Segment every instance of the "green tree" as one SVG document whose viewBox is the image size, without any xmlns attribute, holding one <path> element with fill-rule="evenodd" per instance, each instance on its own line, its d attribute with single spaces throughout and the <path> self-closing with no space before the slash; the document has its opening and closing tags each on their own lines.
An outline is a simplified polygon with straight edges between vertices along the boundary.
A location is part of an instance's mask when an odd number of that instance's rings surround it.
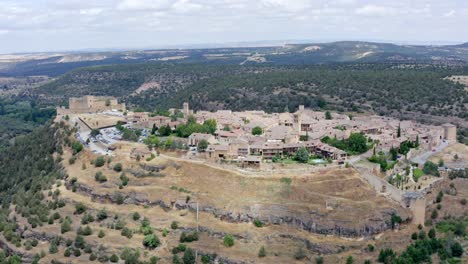
<svg viewBox="0 0 468 264">
<path fill-rule="evenodd" d="M 396 160 L 398 155 L 398 151 L 392 146 L 390 150 L 391 160 L 395 161 Z"/>
<path fill-rule="evenodd" d="M 304 147 L 301 147 L 296 151 L 295 156 L 295 160 L 302 163 L 307 163 L 309 159 L 309 154 L 308 150 Z"/>
<path fill-rule="evenodd" d="M 217 123 L 215 119 L 209 119 L 205 121 L 204 121 L 203 125 L 207 127 L 210 134 L 214 134 L 217 128 Z"/>
<path fill-rule="evenodd" d="M 263 129 L 261 127 L 257 126 L 253 128 L 252 129 L 252 135 L 261 135 L 263 133 Z"/>
<path fill-rule="evenodd" d="M 393 262 L 396 257 L 396 253 L 392 250 L 394 249 L 387 248 L 386 249 L 382 249 L 379 253 L 378 260 L 378 262 L 388 264 L 393 263 Z"/>
<path fill-rule="evenodd" d="M 461 257 L 463 254 L 463 250 L 464 252 L 463 248 L 459 242 L 454 242 L 456 243 L 452 244 L 451 248 L 452 254 L 455 257 Z"/>
<path fill-rule="evenodd" d="M 331 120 L 332 119 L 332 115 L 331 115 L 330 111 L 326 111 L 325 114 L 325 119 L 327 120 Z"/>
<path fill-rule="evenodd" d="M 353 264 L 354 262 L 354 258 L 352 256 L 348 256 L 346 260 L 346 264 Z"/>
<path fill-rule="evenodd" d="M 71 224 L 69 219 L 67 218 L 65 219 L 64 219 L 61 225 L 61 233 L 63 234 L 71 230 Z"/>
<path fill-rule="evenodd" d="M 159 135 L 164 136 L 169 136 L 172 132 L 172 130 L 170 126 L 168 125 L 164 126 L 163 125 L 160 129 L 159 127 L 158 133 L 159 131 Z"/>
<path fill-rule="evenodd" d="M 363 153 L 368 150 L 367 145 L 367 140 L 365 136 L 363 134 L 359 133 L 351 133 L 351 134 L 347 141 L 348 142 L 349 150 L 356 153 Z"/>
<path fill-rule="evenodd" d="M 444 167 L 444 160 L 443 159 L 439 159 L 438 166 L 440 167 Z"/>
<path fill-rule="evenodd" d="M 207 149 L 208 145 L 208 141 L 204 139 L 203 139 L 199 141 L 197 147 L 197 148 L 199 152 L 203 152 Z"/>
<path fill-rule="evenodd" d="M 186 264 L 195 264 L 196 262 L 196 258 L 194 250 L 190 248 L 187 248 L 184 253 L 183 258 L 183 263 Z"/>
<path fill-rule="evenodd" d="M 72 144 L 73 153 L 76 154 L 82 151 L 83 147 L 83 145 L 78 141 L 74 141 Z"/>
<path fill-rule="evenodd" d="M 97 135 L 101 134 L 99 129 L 92 129 L 90 133 L 90 134 L 92 137 L 96 137 Z"/>
</svg>

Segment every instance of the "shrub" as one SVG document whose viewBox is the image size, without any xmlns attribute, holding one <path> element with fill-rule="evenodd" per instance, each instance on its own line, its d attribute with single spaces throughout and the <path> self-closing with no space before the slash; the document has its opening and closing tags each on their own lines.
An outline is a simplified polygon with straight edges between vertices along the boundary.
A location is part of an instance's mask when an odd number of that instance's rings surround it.
<svg viewBox="0 0 468 264">
<path fill-rule="evenodd" d="M 460 200 L 460 202 L 462 205 L 466 205 L 467 204 L 467 200 L 468 199 L 464 198 Z"/>
<path fill-rule="evenodd" d="M 76 248 L 76 250 L 75 248 L 73 253 L 75 257 L 77 257 L 81 256 L 81 252 L 80 249 Z"/>
<path fill-rule="evenodd" d="M 234 242 L 234 237 L 232 235 L 228 234 L 229 235 L 225 235 L 223 239 L 223 244 L 228 247 L 230 247 L 234 246 L 235 240 Z"/>
<path fill-rule="evenodd" d="M 154 234 L 149 234 L 144 237 L 143 244 L 146 247 L 150 249 L 153 249 L 159 246 L 160 245 L 160 241 L 158 237 Z"/>
<path fill-rule="evenodd" d="M 374 245 L 370 244 L 368 244 L 368 250 L 369 252 L 373 252 L 375 248 Z"/>
<path fill-rule="evenodd" d="M 171 225 L 171 229 L 175 230 L 178 229 L 178 223 L 176 221 L 172 221 Z"/>
<path fill-rule="evenodd" d="M 81 222 L 82 225 L 87 225 L 89 223 L 94 222 L 95 219 L 94 218 L 91 214 L 87 213 L 83 215 Z"/>
<path fill-rule="evenodd" d="M 61 233 L 63 234 L 71 230 L 71 225 L 70 220 L 67 219 L 69 218 L 65 219 L 64 220 L 61 225 Z"/>
<path fill-rule="evenodd" d="M 94 162 L 95 167 L 100 167 L 104 166 L 106 162 L 104 157 L 103 156 L 99 156 L 99 158 L 98 156 Z"/>
<path fill-rule="evenodd" d="M 118 163 L 114 165 L 113 170 L 117 172 L 121 172 L 123 168 L 122 164 L 120 163 Z"/>
<path fill-rule="evenodd" d="M 426 233 L 422 230 L 418 233 L 418 237 L 421 241 L 422 240 L 426 239 Z"/>
<path fill-rule="evenodd" d="M 184 244 L 179 244 L 178 246 L 173 248 L 172 251 L 173 254 L 177 254 L 181 252 L 184 252 L 186 249 L 186 245 Z"/>
<path fill-rule="evenodd" d="M 49 252 L 50 254 L 54 254 L 58 252 L 58 248 L 56 244 L 55 243 L 51 243 L 49 247 Z"/>
<path fill-rule="evenodd" d="M 263 225 L 264 225 L 262 221 L 258 219 L 255 219 L 253 222 L 256 227 L 263 227 Z"/>
<path fill-rule="evenodd" d="M 124 203 L 124 199 L 123 195 L 119 193 L 115 193 L 114 195 L 114 199 L 117 204 L 120 205 Z"/>
<path fill-rule="evenodd" d="M 70 249 L 67 248 L 64 252 L 64 257 L 70 257 L 71 255 Z"/>
<path fill-rule="evenodd" d="M 193 232 L 188 234 L 184 232 L 182 232 L 180 236 L 179 242 L 180 241 L 182 243 L 186 242 L 190 242 L 197 241 L 199 239 L 198 234 L 197 232 Z"/>
<path fill-rule="evenodd" d="M 105 232 L 102 230 L 100 230 L 98 234 L 99 239 L 100 238 L 103 238 L 105 236 Z"/>
<path fill-rule="evenodd" d="M 324 260 L 322 256 L 319 256 L 315 258 L 315 260 L 316 264 L 323 264 L 324 262 Z"/>
<path fill-rule="evenodd" d="M 117 255 L 113 254 L 113 256 L 112 254 L 109 260 L 111 261 L 109 262 L 116 263 L 119 261 L 119 257 Z"/>
<path fill-rule="evenodd" d="M 121 232 L 121 235 L 127 237 L 128 239 L 132 238 L 133 234 L 132 230 L 128 229 L 130 228 L 124 227 Z"/>
<path fill-rule="evenodd" d="M 264 246 L 262 246 L 259 251 L 258 256 L 259 257 L 261 258 L 266 256 L 266 251 Z"/>
<path fill-rule="evenodd" d="M 90 254 L 93 252 L 92 249 L 91 244 L 90 246 L 89 244 L 85 246 L 84 251 L 85 253 Z"/>
<path fill-rule="evenodd" d="M 348 256 L 346 260 L 346 264 L 353 264 L 354 262 L 354 258 L 352 256 Z"/>
<path fill-rule="evenodd" d="M 140 214 L 138 212 L 134 212 L 136 213 L 133 213 L 132 218 L 134 221 L 138 221 L 140 218 Z"/>
<path fill-rule="evenodd" d="M 74 214 L 81 214 L 85 212 L 87 208 L 86 207 L 83 203 L 77 203 L 75 206 L 75 210 Z"/>
<path fill-rule="evenodd" d="M 413 240 L 417 240 L 418 236 L 417 233 L 412 233 L 411 238 Z"/>
<path fill-rule="evenodd" d="M 196 257 L 195 253 L 193 249 L 187 248 L 185 252 L 184 251 L 183 259 L 183 263 L 186 264 L 195 264 L 196 262 Z"/>
<path fill-rule="evenodd" d="M 434 219 L 436 219 L 438 217 L 438 213 L 437 210 L 433 210 L 431 214 L 431 218 Z"/>
<path fill-rule="evenodd" d="M 172 263 L 175 264 L 182 264 L 182 262 L 179 257 L 178 255 L 173 255 L 173 258 Z"/>
<path fill-rule="evenodd" d="M 441 191 L 440 190 L 436 198 L 436 203 L 440 203 L 442 200 L 443 196 L 443 192 Z"/>
<path fill-rule="evenodd" d="M 107 219 L 108 216 L 107 211 L 104 207 L 103 209 L 102 209 L 98 212 L 96 216 L 99 221 L 101 221 Z"/>
<path fill-rule="evenodd" d="M 98 171 L 95 175 L 95 181 L 96 181 L 100 183 L 106 182 L 107 181 L 107 177 L 100 171 Z"/>
<path fill-rule="evenodd" d="M 127 186 L 128 184 L 129 178 L 124 174 L 126 173 L 121 173 L 120 177 L 119 177 L 122 183 L 122 186 Z"/>
<path fill-rule="evenodd" d="M 97 259 L 97 255 L 95 253 L 91 253 L 93 254 L 90 254 L 89 260 L 91 261 L 95 261 Z"/>
<path fill-rule="evenodd" d="M 86 245 L 86 243 L 83 237 L 84 236 L 78 235 L 77 235 L 74 242 L 74 246 L 77 248 L 79 248 L 83 249 Z"/>
<path fill-rule="evenodd" d="M 78 231 L 77 229 L 77 234 L 79 235 L 88 236 L 92 234 L 92 229 L 88 226 L 84 227 L 86 228 L 79 227 Z"/>
<path fill-rule="evenodd" d="M 306 254 L 303 248 L 301 247 L 299 248 L 298 248 L 294 254 L 294 258 L 297 260 L 301 260 L 305 258 L 306 256 Z"/>
<path fill-rule="evenodd" d="M 431 239 L 436 237 L 436 234 L 435 229 L 431 228 L 433 229 L 430 229 L 428 233 L 428 237 L 431 238 Z"/>
<path fill-rule="evenodd" d="M 461 257 L 463 253 L 463 248 L 459 242 L 454 242 L 456 243 L 452 244 L 451 248 L 452 254 L 455 257 Z"/>
</svg>

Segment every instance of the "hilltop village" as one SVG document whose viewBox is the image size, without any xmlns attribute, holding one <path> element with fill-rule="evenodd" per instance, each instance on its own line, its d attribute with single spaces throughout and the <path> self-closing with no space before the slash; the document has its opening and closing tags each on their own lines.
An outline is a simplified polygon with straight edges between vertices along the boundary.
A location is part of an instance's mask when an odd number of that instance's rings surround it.
<svg viewBox="0 0 468 264">
<path fill-rule="evenodd" d="M 399 147 L 406 142 L 414 142 L 420 150 L 431 151 L 444 144 L 456 141 L 456 126 L 449 124 L 438 126 L 423 125 L 412 121 L 402 121 L 382 116 L 354 116 L 336 113 L 314 111 L 300 106 L 294 113 L 267 113 L 263 111 L 251 111 L 235 112 L 228 110 L 219 110 L 214 112 L 190 110 L 188 103 L 184 103 L 182 109 L 170 109 L 163 115 L 156 113 L 127 111 L 124 104 L 119 104 L 115 98 L 107 97 L 85 96 L 81 98 L 70 98 L 68 110 L 62 107 L 57 109 L 59 116 L 73 116 L 90 129 L 105 129 L 121 123 L 127 129 L 140 130 L 140 142 L 152 134 L 166 136 L 174 135 L 187 138 L 182 143 L 185 148 L 198 152 L 198 156 L 214 161 L 234 161 L 244 165 L 259 166 L 262 162 L 294 156 L 299 149 L 304 148 L 318 161 L 325 160 L 342 164 L 349 159 L 351 154 L 361 154 L 371 149 L 375 152 L 388 152 Z M 359 143 L 360 137 L 355 135 L 364 135 L 366 145 L 361 149 L 351 146 Z M 339 145 L 350 146 L 347 150 L 338 148 Z M 88 137 L 80 138 L 84 143 L 89 142 Z M 183 126 L 183 133 L 175 133 Z M 356 142 L 348 142 L 353 135 Z M 114 139 L 122 139 L 118 135 L 114 135 Z M 188 123 L 193 123 L 192 128 L 188 128 Z M 110 143 L 111 139 L 103 142 Z"/>
</svg>

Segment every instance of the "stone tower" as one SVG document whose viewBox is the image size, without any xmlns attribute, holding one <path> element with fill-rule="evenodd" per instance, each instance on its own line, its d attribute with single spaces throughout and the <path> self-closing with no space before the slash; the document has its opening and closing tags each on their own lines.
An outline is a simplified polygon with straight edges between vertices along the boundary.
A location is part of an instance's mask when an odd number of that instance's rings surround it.
<svg viewBox="0 0 468 264">
<path fill-rule="evenodd" d="M 444 139 L 449 141 L 450 142 L 455 142 L 456 140 L 456 126 L 452 124 L 448 123 L 445 124 L 441 126 L 444 128 Z"/>
<path fill-rule="evenodd" d="M 183 108 L 182 111 L 185 116 L 189 115 L 190 111 L 189 110 L 189 104 L 188 102 L 184 102 L 183 104 Z"/>
</svg>

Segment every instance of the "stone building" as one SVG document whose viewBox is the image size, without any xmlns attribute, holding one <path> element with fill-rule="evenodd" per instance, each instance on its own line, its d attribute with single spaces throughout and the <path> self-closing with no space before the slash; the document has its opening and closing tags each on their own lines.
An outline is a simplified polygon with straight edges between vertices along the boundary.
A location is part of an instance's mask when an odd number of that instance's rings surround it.
<svg viewBox="0 0 468 264">
<path fill-rule="evenodd" d="M 118 103 L 117 99 L 113 97 L 105 96 L 92 96 L 89 95 L 81 97 L 69 97 L 69 107 L 70 108 L 66 109 L 62 107 L 57 109 L 57 114 L 80 113 L 94 113 L 99 112 L 116 110 L 121 111 L 126 111 L 125 103 Z"/>
<path fill-rule="evenodd" d="M 444 130 L 444 139 L 445 139 L 451 142 L 455 142 L 456 140 L 456 126 L 452 124 L 448 123 L 444 124 L 442 126 Z"/>
</svg>

